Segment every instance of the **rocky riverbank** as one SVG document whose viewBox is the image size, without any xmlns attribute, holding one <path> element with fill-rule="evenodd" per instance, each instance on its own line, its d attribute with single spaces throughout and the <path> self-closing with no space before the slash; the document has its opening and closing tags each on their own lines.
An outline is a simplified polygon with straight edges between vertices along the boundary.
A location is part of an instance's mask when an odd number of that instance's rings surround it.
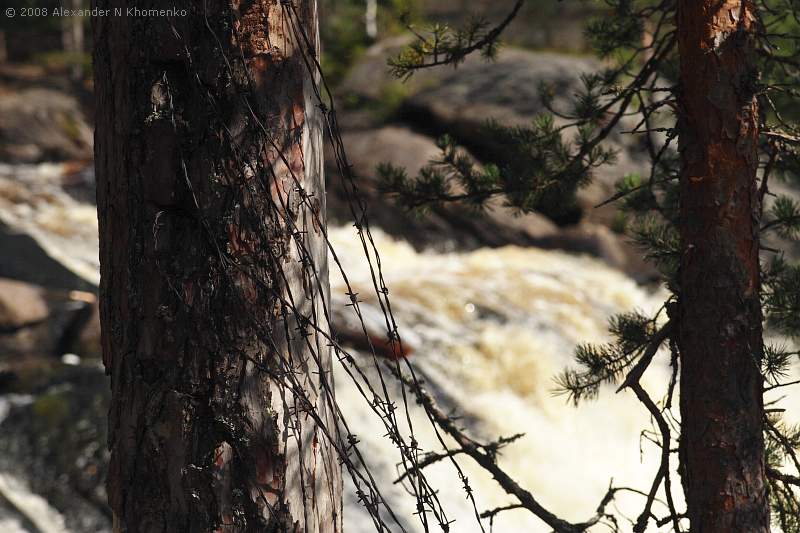
<svg viewBox="0 0 800 533">
<path fill-rule="evenodd" d="M 404 167 L 412 174 L 438 155 L 436 136 L 449 132 L 479 161 L 491 158 L 492 146 L 477 132 L 490 117 L 508 124 L 525 125 L 543 110 L 537 88 L 544 82 L 557 88 L 556 105 L 564 105 L 578 87 L 580 74 L 603 68 L 595 58 L 505 48 L 493 64 L 471 57 L 460 68 L 422 72 L 403 85 L 386 74 L 385 59 L 403 43 L 402 39 L 376 44 L 353 69 L 339 89 L 342 135 L 359 185 L 368 203 L 404 337 L 431 391 L 474 422 L 474 431 L 487 437 L 536 429 L 549 435 L 546 443 L 535 435 L 523 441 L 502 460 L 539 494 L 546 494 L 556 510 L 576 520 L 586 519 L 613 475 L 619 483 L 636 485 L 643 467 L 635 463 L 639 431 L 648 420 L 630 412 L 634 402 L 619 396 L 576 414 L 550 395 L 552 376 L 568 363 L 576 342 L 604 340 L 607 316 L 636 307 L 653 310 L 664 297 L 652 283 L 655 274 L 616 226 L 613 207 L 593 208 L 612 194 L 617 178 L 647 169 L 643 148 L 634 137 L 615 132 L 608 143 L 619 152 L 617 165 L 600 170 L 593 185 L 579 192 L 577 212 L 557 222 L 535 212 L 520 217 L 498 203 L 482 216 L 454 204 L 421 217 L 404 211 L 376 192 L 375 166 L 385 161 Z M 29 68 L 0 69 L 0 318 L 0 526 L 44 533 L 110 531 L 103 484 L 107 459 L 104 430 L 109 387 L 100 362 L 100 335 L 96 296 L 98 279 L 97 238 L 91 140 L 91 111 L 65 81 L 44 80 Z M 369 294 L 370 278 L 352 234 L 349 210 L 334 161 L 328 160 L 328 203 L 332 239 L 353 282 Z M 410 503 L 391 481 L 394 470 L 392 447 L 382 440 L 345 376 L 340 374 L 338 395 L 355 420 L 376 470 L 386 477 L 387 490 L 404 510 Z M 341 279 L 333 278 L 334 318 L 344 341 L 360 337 L 350 335 Z M 478 470 L 473 471 L 482 509 L 504 504 L 506 499 Z M 569 462 L 581 453 L 577 444 L 591 440 L 604 461 L 585 469 Z M 514 513 L 496 525 L 498 531 L 537 531 L 535 523 Z M 353 498 L 348 498 L 349 531 L 370 531 Z M 457 516 L 468 515 L 461 492 L 446 496 Z M 19 479 L 30 507 L 8 496 Z M 432 474 L 444 487 L 459 483 L 446 472 Z M 381 317 L 377 304 L 366 301 L 365 312 Z M 37 495 L 49 504 L 47 512 L 37 512 Z M 602 427 L 589 435 L 586 428 L 599 426 L 591 417 L 604 417 Z M 549 470 L 568 472 L 562 479 L 552 479 Z M 380 322 L 375 320 L 374 338 L 382 337 Z M 495 416 L 501 409 L 509 414 L 501 421 Z"/>
</svg>

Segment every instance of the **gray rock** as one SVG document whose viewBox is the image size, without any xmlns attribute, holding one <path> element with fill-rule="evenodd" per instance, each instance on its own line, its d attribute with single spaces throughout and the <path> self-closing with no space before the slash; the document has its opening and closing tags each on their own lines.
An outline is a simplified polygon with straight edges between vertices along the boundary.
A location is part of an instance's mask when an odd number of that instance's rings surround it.
<svg viewBox="0 0 800 533">
<path fill-rule="evenodd" d="M 492 149 L 481 127 L 490 119 L 509 126 L 529 126 L 536 116 L 547 111 L 541 102 L 540 87 L 543 83 L 551 87 L 555 95 L 554 104 L 557 109 L 567 109 L 574 94 L 581 89 L 580 75 L 601 71 L 605 65 L 593 57 L 505 48 L 501 49 L 495 61 L 488 62 L 475 53 L 456 68 L 443 67 L 418 71 L 404 84 L 390 77 L 385 62 L 408 42 L 408 38 L 397 38 L 374 45 L 353 69 L 343 84 L 343 91 L 368 100 L 379 100 L 400 91 L 406 96 L 400 112 L 402 119 L 432 135 L 448 133 L 453 135 L 481 160 L 492 159 Z M 594 183 L 578 192 L 577 199 L 585 219 L 608 225 L 613 219 L 614 207 L 593 208 L 613 194 L 615 181 L 630 173 L 648 173 L 649 159 L 639 137 L 620 132 L 634 128 L 634 122 L 626 119 L 609 137 L 604 146 L 617 150 L 617 164 L 596 169 Z M 573 134 L 567 129 L 566 136 Z"/>
<path fill-rule="evenodd" d="M 624 272 L 639 282 L 650 282 L 659 278 L 658 273 L 654 266 L 645 261 L 641 252 L 623 236 L 602 225 L 584 222 L 578 225 L 562 228 L 558 233 L 532 239 L 532 244 L 545 249 L 555 249 L 594 256 L 602 260 L 610 266 Z"/>
<path fill-rule="evenodd" d="M 537 214 L 517 215 L 499 202 L 494 202 L 484 213 L 477 213 L 461 205 L 452 205 L 434 209 L 424 215 L 406 212 L 395 204 L 392 199 L 378 193 L 374 170 L 378 164 L 387 162 L 405 168 L 410 175 L 416 175 L 423 166 L 440 155 L 440 151 L 433 139 L 402 126 L 389 125 L 378 129 L 345 133 L 343 137 L 349 160 L 361 191 L 368 201 L 370 218 L 373 224 L 396 236 L 404 238 L 419 248 L 431 247 L 441 249 L 452 247 L 472 249 L 481 246 L 500 246 L 508 244 L 527 245 L 535 238 L 540 238 L 558 231 L 555 225 L 543 216 Z M 345 224 L 351 218 L 346 198 L 338 184 L 338 171 L 327 150 L 328 179 L 332 183 L 328 188 L 328 210 L 332 220 Z"/>
<path fill-rule="evenodd" d="M 430 160 L 438 157 L 440 152 L 433 139 L 402 126 L 389 125 L 381 128 L 345 133 L 343 138 L 351 165 L 358 180 L 359 188 L 368 201 L 370 218 L 373 224 L 398 237 L 405 239 L 419 248 L 433 248 L 443 250 L 451 248 L 470 249 L 482 246 L 500 246 L 509 244 L 561 250 L 598 257 L 611 266 L 627 273 L 639 281 L 650 281 L 656 277 L 656 271 L 643 260 L 641 252 L 620 235 L 610 230 L 606 225 L 612 222 L 614 210 L 613 205 L 594 212 L 578 225 L 560 228 L 544 216 L 536 213 L 520 214 L 505 206 L 500 198 L 490 202 L 489 208 L 480 214 L 458 203 L 434 209 L 424 215 L 412 214 L 404 211 L 393 203 L 392 199 L 378 193 L 375 180 L 375 167 L 385 161 L 405 168 L 413 176 Z M 329 216 L 337 222 L 346 223 L 350 216 L 347 202 L 336 183 L 338 179 L 334 161 L 328 160 L 328 177 L 333 182 L 328 191 Z M 588 202 L 599 202 L 605 199 L 604 193 L 586 197 Z M 594 193 L 600 188 L 595 183 L 590 190 Z"/>
<path fill-rule="evenodd" d="M 78 159 L 89 160 L 92 156 L 92 129 L 88 124 L 76 98 L 64 92 L 46 88 L 30 88 L 0 94 L 0 116 L 4 117 L 0 125 L 0 159 L 11 162 L 28 163 L 57 160 Z"/>
<path fill-rule="evenodd" d="M 39 287 L 18 281 L 0 278 L 0 332 L 17 330 L 44 321 L 49 315 L 48 307 L 44 297 L 43 290 Z"/>
<path fill-rule="evenodd" d="M 429 85 L 409 97 L 406 106 L 411 115 L 425 117 L 438 127 L 455 135 L 479 156 L 491 156 L 491 147 L 482 148 L 486 141 L 480 126 L 490 119 L 509 126 L 529 126 L 537 115 L 548 112 L 542 103 L 539 90 L 541 83 L 550 86 L 555 94 L 554 104 L 557 109 L 568 109 L 572 96 L 581 89 L 580 75 L 601 71 L 603 64 L 593 58 L 513 49 L 502 50 L 496 62 L 487 63 L 479 58 L 469 61 L 456 69 L 446 69 L 439 80 L 431 80 Z M 594 213 L 594 207 L 612 194 L 617 180 L 631 172 L 647 172 L 649 160 L 640 139 L 632 135 L 623 135 L 620 131 L 632 129 L 636 124 L 624 119 L 622 125 L 611 134 L 604 145 L 617 151 L 617 163 L 596 169 L 593 183 L 579 192 L 578 201 L 585 214 L 598 221 L 608 222 L 608 209 L 603 213 Z M 566 130 L 565 136 L 572 136 L 574 131 Z"/>
<path fill-rule="evenodd" d="M 360 99 L 376 101 L 385 96 L 388 90 L 392 87 L 401 89 L 405 92 L 411 93 L 418 89 L 420 80 L 423 76 L 415 76 L 402 83 L 391 76 L 387 64 L 387 60 L 397 54 L 406 46 L 413 41 L 410 35 L 400 35 L 377 42 L 368 49 L 357 63 L 353 65 L 347 75 L 338 88 L 340 94 L 356 97 Z"/>
<path fill-rule="evenodd" d="M 37 320 L 15 321 L 14 327 L 0 328 L 0 363 L 7 361 L 23 361 L 41 356 L 55 358 L 67 353 L 75 353 L 83 357 L 100 358 L 100 330 L 96 299 L 93 293 L 86 293 L 78 291 L 56 291 L 25 285 L 37 294 L 35 299 L 27 297 L 6 306 L 10 311 L 8 316 L 17 317 L 24 313 L 29 313 L 36 305 Z M 0 280 L 0 305 L 19 294 Z"/>
<path fill-rule="evenodd" d="M 405 168 L 410 176 L 416 175 L 423 166 L 440 155 L 440 150 L 432 139 L 426 136 L 416 133 L 407 127 L 394 125 L 388 125 L 382 128 L 371 130 L 346 132 L 343 137 L 348 157 L 355 173 L 360 176 L 374 176 L 376 167 L 380 164 L 386 162 Z"/>
<path fill-rule="evenodd" d="M 500 51 L 495 61 L 488 61 L 478 56 L 473 56 L 456 68 L 445 68 L 434 74 L 422 74 L 421 87 L 409 99 L 408 104 L 425 111 L 444 125 L 464 128 L 464 134 L 478 133 L 466 131 L 488 119 L 494 119 L 506 125 L 527 125 L 536 115 L 545 111 L 540 98 L 539 88 L 542 83 L 547 83 L 554 90 L 556 106 L 564 106 L 580 86 L 580 75 L 602 70 L 602 64 L 593 58 L 545 52 L 536 52 L 506 47 Z"/>
</svg>

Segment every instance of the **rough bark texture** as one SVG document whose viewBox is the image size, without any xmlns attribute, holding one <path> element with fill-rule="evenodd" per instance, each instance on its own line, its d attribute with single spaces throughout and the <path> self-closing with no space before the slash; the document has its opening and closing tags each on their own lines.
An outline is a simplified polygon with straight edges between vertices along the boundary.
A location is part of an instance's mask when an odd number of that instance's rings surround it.
<svg viewBox="0 0 800 533">
<path fill-rule="evenodd" d="M 341 533 L 341 472 L 337 458 L 321 426 L 335 436 L 331 412 L 330 352 L 323 336 L 294 319 L 293 308 L 320 325 L 321 304 L 328 296 L 325 242 L 321 230 L 325 212 L 321 149 L 321 115 L 313 100 L 313 81 L 297 47 L 287 7 L 276 0 L 219 0 L 164 2 L 149 0 L 134 3 L 138 9 L 184 8 L 187 15 L 163 16 L 125 12 L 133 3 L 120 0 L 94 0 L 93 7 L 123 12 L 95 18 L 94 60 L 97 101 L 96 155 L 101 249 L 101 311 L 104 361 L 111 380 L 113 398 L 109 414 L 109 444 L 112 452 L 108 488 L 116 531 L 149 532 L 259 531 Z M 295 1 L 304 29 L 318 48 L 316 1 Z"/>
<path fill-rule="evenodd" d="M 758 201 L 756 187 L 758 127 L 758 108 L 754 93 L 757 78 L 750 35 L 755 26 L 754 7 L 751 0 L 680 0 L 678 15 L 681 83 L 680 116 L 682 163 L 681 188 L 681 223 L 682 251 L 680 281 L 680 320 L 682 448 L 682 463 L 692 533 L 768 532 L 769 518 L 764 466 L 762 379 L 759 362 L 762 355 L 762 318 L 759 299 Z"/>
</svg>

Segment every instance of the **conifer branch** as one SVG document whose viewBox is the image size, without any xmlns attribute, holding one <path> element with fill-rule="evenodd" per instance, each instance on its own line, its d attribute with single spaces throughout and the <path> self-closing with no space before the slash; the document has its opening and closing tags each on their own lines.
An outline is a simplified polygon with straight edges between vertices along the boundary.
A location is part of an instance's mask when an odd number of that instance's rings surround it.
<svg viewBox="0 0 800 533">
<path fill-rule="evenodd" d="M 663 343 L 670 335 L 673 329 L 673 324 L 671 320 L 662 326 L 651 339 L 644 352 L 626 378 L 616 391 L 618 393 L 626 388 L 630 387 L 639 382 L 644 373 L 649 366 L 658 350 Z"/>
<path fill-rule="evenodd" d="M 515 18 L 526 0 L 516 0 L 512 9 L 501 23 L 485 32 L 486 22 L 478 19 L 465 29 L 453 30 L 446 26 L 433 26 L 430 37 L 426 37 L 415 31 L 411 25 L 406 26 L 417 37 L 417 41 L 397 56 L 389 61 L 392 74 L 401 79 L 408 79 L 415 71 L 446 65 L 456 65 L 460 63 L 469 55 L 479 50 L 487 57 L 492 58 L 496 51 L 497 42 L 501 34 Z"/>
</svg>

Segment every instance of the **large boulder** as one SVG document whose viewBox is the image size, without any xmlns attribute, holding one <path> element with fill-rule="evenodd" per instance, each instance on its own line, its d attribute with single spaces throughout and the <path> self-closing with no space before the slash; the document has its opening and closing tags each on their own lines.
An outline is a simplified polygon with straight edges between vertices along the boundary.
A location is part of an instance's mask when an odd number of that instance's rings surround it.
<svg viewBox="0 0 800 533">
<path fill-rule="evenodd" d="M 100 358 L 100 329 L 97 299 L 94 293 L 79 291 L 50 290 L 14 280 L 0 278 L 0 367 L 8 363 L 25 363 L 27 359 L 43 356 L 51 358 L 71 353 L 90 358 Z M 6 368 L 8 372 L 17 373 L 14 369 Z"/>
<path fill-rule="evenodd" d="M 77 98 L 61 91 L 42 87 L 33 87 L 20 90 L 0 93 L 0 116 L 4 117 L 0 125 L 0 160 L 18 163 L 32 163 L 45 161 L 78 159 L 87 160 L 92 157 L 92 129 L 88 124 Z"/>
<path fill-rule="evenodd" d="M 420 80 L 432 75 L 434 71 L 424 71 L 419 75 L 413 76 L 404 82 L 400 82 L 390 74 L 387 64 L 388 59 L 396 55 L 413 41 L 410 35 L 401 35 L 385 39 L 374 44 L 368 48 L 359 60 L 350 69 L 347 75 L 338 88 L 339 93 L 345 96 L 347 101 L 353 99 L 376 102 L 386 97 L 388 92 L 394 89 L 406 94 L 414 93 L 421 85 Z"/>
<path fill-rule="evenodd" d="M 491 158 L 493 154 L 491 139 L 487 139 L 481 127 L 489 119 L 510 126 L 529 126 L 537 115 L 547 112 L 540 97 L 540 85 L 547 84 L 556 96 L 553 103 L 557 109 L 568 109 L 575 93 L 582 89 L 580 76 L 603 70 L 604 65 L 595 59 L 547 52 L 536 52 L 514 49 L 503 50 L 496 61 L 489 63 L 477 58 L 456 69 L 448 69 L 436 80 L 409 97 L 405 104 L 407 113 L 454 135 L 480 157 Z M 616 163 L 595 169 L 593 182 L 578 192 L 578 203 L 585 219 L 608 224 L 613 220 L 614 206 L 595 210 L 597 205 L 613 194 L 615 183 L 626 174 L 647 172 L 649 161 L 642 137 L 620 133 L 636 126 L 630 120 L 624 120 L 621 126 L 612 131 L 604 145 L 617 153 Z M 565 130 L 565 137 L 574 136 L 574 130 Z"/>
<path fill-rule="evenodd" d="M 354 173 L 360 176 L 374 176 L 376 167 L 380 164 L 386 162 L 405 168 L 410 175 L 416 175 L 424 165 L 440 156 L 440 150 L 431 138 L 413 131 L 408 127 L 400 125 L 388 125 L 377 129 L 345 132 L 343 138 L 349 160 L 352 166 Z M 330 150 L 325 154 L 330 156 Z"/>
<path fill-rule="evenodd" d="M 492 159 L 492 139 L 483 134 L 482 127 L 489 119 L 510 126 L 529 126 L 536 116 L 547 111 L 540 96 L 540 87 L 544 84 L 553 89 L 555 108 L 567 109 L 574 94 L 581 89 L 581 76 L 602 70 L 605 64 L 592 57 L 508 48 L 502 48 L 495 61 L 487 61 L 475 53 L 456 68 L 443 67 L 419 71 L 402 84 L 388 73 L 385 61 L 409 42 L 406 37 L 375 44 L 352 70 L 342 86 L 343 92 L 362 100 L 380 101 L 389 98 L 404 98 L 399 112 L 402 119 L 432 135 L 448 133 L 454 136 L 481 160 Z M 594 207 L 612 195 L 616 181 L 628 173 L 647 173 L 649 160 L 640 136 L 621 133 L 636 126 L 629 120 L 625 120 L 606 140 L 606 146 L 617 151 L 617 163 L 596 170 L 594 183 L 578 192 L 578 202 L 584 219 L 609 225 L 614 219 L 614 206 Z"/>
<path fill-rule="evenodd" d="M 41 288 L 22 282 L 0 278 L 0 333 L 13 331 L 42 322 L 49 316 L 49 310 Z"/>
<path fill-rule="evenodd" d="M 614 232 L 607 227 L 596 223 L 583 222 L 576 225 L 563 228 L 555 234 L 531 239 L 531 244 L 540 248 L 561 250 L 579 254 L 589 255 L 600 259 L 610 266 L 624 272 L 639 283 L 648 283 L 659 279 L 659 274 L 654 265 L 646 261 L 641 250 L 624 236 Z"/>
<path fill-rule="evenodd" d="M 544 217 L 535 213 L 524 215 L 516 214 L 498 202 L 482 213 L 477 213 L 460 205 L 451 205 L 434 209 L 424 215 L 407 212 L 378 191 L 375 168 L 380 164 L 387 162 L 405 168 L 410 175 L 416 175 L 424 165 L 440 156 L 440 151 L 433 139 L 403 126 L 389 125 L 380 128 L 360 131 L 346 132 L 343 137 L 349 160 L 360 190 L 367 200 L 370 219 L 374 225 L 421 248 L 429 247 L 444 249 L 455 246 L 468 249 L 483 246 L 501 246 L 507 244 L 527 245 L 535 238 L 542 238 L 557 231 L 556 226 Z M 347 223 L 351 218 L 347 197 L 339 184 L 338 168 L 327 150 L 329 176 L 334 176 L 328 189 L 328 212 L 334 222 Z"/>
<path fill-rule="evenodd" d="M 593 256 L 643 282 L 654 279 L 657 272 L 642 259 L 642 253 L 627 241 L 625 237 L 594 221 L 585 221 L 577 225 L 560 228 L 547 218 L 537 213 L 520 214 L 504 205 L 501 199 L 492 200 L 486 210 L 477 212 L 463 205 L 453 204 L 433 209 L 423 214 L 410 213 L 397 206 L 392 199 L 380 194 L 377 188 L 375 169 L 380 163 L 389 163 L 405 168 L 410 175 L 416 175 L 426 163 L 440 156 L 440 151 L 433 139 L 404 126 L 388 125 L 380 128 L 346 132 L 343 136 L 349 161 L 361 192 L 367 200 L 368 212 L 371 222 L 393 236 L 404 239 L 419 248 L 433 248 L 446 251 L 451 248 L 470 249 L 486 246 L 492 247 L 505 245 L 534 246 L 546 249 L 556 249 Z M 327 164 L 329 177 L 334 177 L 328 189 L 328 214 L 335 223 L 346 223 L 352 219 L 347 199 L 339 182 L 338 170 L 329 150 Z"/>
</svg>

